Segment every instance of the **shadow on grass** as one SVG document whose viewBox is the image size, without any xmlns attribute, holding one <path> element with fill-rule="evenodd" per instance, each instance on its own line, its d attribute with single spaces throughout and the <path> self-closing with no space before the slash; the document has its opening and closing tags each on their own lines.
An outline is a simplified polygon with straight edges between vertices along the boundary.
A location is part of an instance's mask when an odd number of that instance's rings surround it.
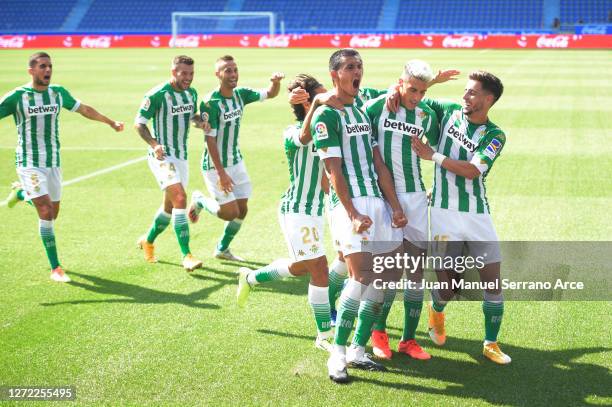
<svg viewBox="0 0 612 407">
<path fill-rule="evenodd" d="M 121 296 L 126 298 L 119 298 L 65 301 L 50 303 L 42 303 L 43 306 L 53 306 L 65 304 L 121 303 L 132 304 L 166 304 L 171 303 L 180 304 L 191 307 L 206 309 L 220 309 L 219 305 L 200 302 L 216 291 L 220 290 L 223 286 L 234 283 L 234 279 L 220 278 L 216 276 L 193 274 L 193 277 L 203 280 L 216 282 L 212 285 L 201 289 L 189 294 L 185 294 L 166 292 L 123 282 L 85 274 L 71 272 L 70 274 L 81 278 L 88 281 L 91 284 L 75 281 L 68 283 L 68 284 L 94 293 Z"/>
<path fill-rule="evenodd" d="M 588 396 L 608 403 L 612 394 L 612 387 L 609 368 L 576 360 L 590 354 L 612 351 L 610 347 L 581 347 L 559 350 L 538 349 L 502 344 L 503 350 L 513 357 L 511 365 L 502 366 L 496 365 L 481 356 L 482 342 L 477 340 L 468 340 L 449 337 L 443 349 L 449 352 L 468 354 L 473 360 L 459 360 L 446 356 L 434 356 L 430 361 L 416 361 L 405 355 L 394 353 L 393 360 L 382 362 L 390 370 L 385 373 L 370 373 L 348 368 L 353 382 L 361 382 L 399 391 L 418 392 L 462 399 L 467 403 L 474 400 L 479 400 L 498 405 L 524 406 L 543 405 L 586 405 Z M 298 335 L 285 332 L 260 329 L 259 333 L 310 341 L 314 341 L 314 336 Z M 444 389 L 438 382 L 432 387 L 415 383 L 413 378 L 424 379 L 431 379 L 444 382 Z M 405 377 L 404 382 L 385 381 L 384 376 L 397 375 Z M 421 343 L 430 349 L 434 347 L 427 339 L 428 335 L 418 334 L 422 339 Z"/>
</svg>

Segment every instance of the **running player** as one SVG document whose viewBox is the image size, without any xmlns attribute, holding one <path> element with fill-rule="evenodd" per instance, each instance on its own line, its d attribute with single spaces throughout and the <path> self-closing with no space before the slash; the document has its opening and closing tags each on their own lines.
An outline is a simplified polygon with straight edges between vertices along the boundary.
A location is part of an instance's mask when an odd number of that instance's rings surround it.
<svg viewBox="0 0 612 407">
<path fill-rule="evenodd" d="M 151 170 L 164 194 L 162 204 L 155 216 L 148 233 L 139 238 L 137 245 L 143 250 L 145 260 L 154 264 L 157 260 L 154 254 L 154 241 L 168 226 L 172 218 L 175 232 L 183 258 L 182 265 L 189 272 L 202 266 L 202 262 L 192 255 L 189 246 L 189 228 L 186 211 L 186 192 L 189 176 L 187 145 L 190 124 L 193 120 L 201 126 L 201 120 L 197 114 L 197 92 L 191 85 L 194 75 L 194 59 L 184 55 L 179 55 L 173 59 L 170 80 L 151 89 L 144 98 L 135 123 L 135 127 L 140 136 L 149 146 L 148 162 Z M 152 136 L 146 123 L 153 118 L 154 135 Z"/>
<path fill-rule="evenodd" d="M 18 87 L 4 96 L 0 101 L 0 119 L 10 115 L 14 117 L 18 134 L 18 144 L 16 150 L 16 166 L 20 184 L 13 191 L 9 205 L 13 206 L 19 198 L 31 200 L 39 215 L 39 232 L 52 270 L 50 277 L 55 282 L 69 282 L 70 278 L 66 275 L 59 262 L 54 231 L 54 222 L 59 214 L 62 185 L 62 173 L 60 165 L 59 120 L 60 109 L 64 108 L 70 111 L 79 113 L 86 118 L 107 124 L 116 131 L 122 131 L 125 124 L 110 119 L 93 108 L 76 99 L 62 86 L 50 83 L 52 75 L 52 63 L 50 55 L 44 52 L 37 52 L 29 57 L 29 65 L 28 72 L 32 79 L 30 83 Z"/>
<path fill-rule="evenodd" d="M 240 127 L 245 106 L 250 103 L 276 97 L 280 89 L 280 83 L 285 75 L 281 73 L 273 73 L 270 79 L 271 83 L 267 89 L 257 90 L 237 86 L 239 76 L 237 63 L 232 56 L 226 55 L 216 61 L 215 72 L 220 84 L 219 89 L 206 96 L 201 105 L 201 112 L 208 114 L 211 130 L 206 133 L 206 143 L 207 147 L 202 160 L 202 170 L 205 183 L 210 194 L 215 199 L 204 197 L 200 191 L 194 191 L 189 211 L 189 218 L 194 223 L 198 221 L 200 211 L 203 209 L 215 216 L 226 221 L 224 232 L 215 249 L 214 256 L 221 259 L 240 261 L 245 260 L 232 254 L 229 249 L 230 244 L 240 229 L 247 214 L 247 203 L 252 191 L 252 187 L 238 143 Z"/>
</svg>

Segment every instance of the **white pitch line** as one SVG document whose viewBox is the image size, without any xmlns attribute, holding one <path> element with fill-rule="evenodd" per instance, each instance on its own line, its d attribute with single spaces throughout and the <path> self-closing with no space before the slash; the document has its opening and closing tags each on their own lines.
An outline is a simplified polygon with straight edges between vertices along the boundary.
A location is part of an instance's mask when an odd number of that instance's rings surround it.
<svg viewBox="0 0 612 407">
<path fill-rule="evenodd" d="M 130 165 L 146 160 L 147 155 L 134 159 L 109 167 L 81 176 L 62 182 L 62 186 L 67 186 L 101 175 L 112 172 Z M 0 207 L 6 206 L 7 202 L 6 200 L 0 202 Z"/>
<path fill-rule="evenodd" d="M 142 151 L 146 151 L 146 147 L 87 147 L 61 147 L 61 151 Z M 5 149 L 11 150 L 15 150 L 15 146 L 10 146 L 0 145 L 0 149 L 4 150 Z"/>
</svg>

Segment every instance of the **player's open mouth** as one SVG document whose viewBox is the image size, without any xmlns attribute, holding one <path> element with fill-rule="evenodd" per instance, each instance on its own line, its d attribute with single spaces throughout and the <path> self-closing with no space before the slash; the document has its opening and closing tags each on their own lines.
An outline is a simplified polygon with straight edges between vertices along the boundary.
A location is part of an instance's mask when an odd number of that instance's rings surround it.
<svg viewBox="0 0 612 407">
<path fill-rule="evenodd" d="M 50 80 L 50 75 L 45 75 L 43 78 L 46 80 Z"/>
<path fill-rule="evenodd" d="M 354 89 L 359 89 L 360 84 L 360 80 L 356 79 L 353 81 L 353 85 Z"/>
</svg>

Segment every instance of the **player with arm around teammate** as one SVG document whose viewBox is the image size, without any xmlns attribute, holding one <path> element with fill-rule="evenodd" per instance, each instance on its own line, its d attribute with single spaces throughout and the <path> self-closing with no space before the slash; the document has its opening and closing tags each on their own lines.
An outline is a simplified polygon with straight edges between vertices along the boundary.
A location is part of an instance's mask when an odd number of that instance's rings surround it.
<svg viewBox="0 0 612 407">
<path fill-rule="evenodd" d="M 503 94 L 503 85 L 499 78 L 489 72 L 475 71 L 470 74 L 462 99 L 462 104 L 442 102 L 426 99 L 426 103 L 436 112 L 440 122 L 440 133 L 438 141 L 434 148 L 418 139 L 412 139 L 412 148 L 421 159 L 435 161 L 435 173 L 430 212 L 430 227 L 434 256 L 461 256 L 465 245 L 473 258 L 483 258 L 484 267 L 478 270 L 482 282 L 497 283 L 497 288 L 490 288 L 484 291 L 483 311 L 485 323 L 484 356 L 498 364 L 508 364 L 512 359 L 500 350 L 497 341 L 504 311 L 503 297 L 499 283 L 500 279 L 501 255 L 497 235 L 491 218 L 486 192 L 485 180 L 505 145 L 506 137 L 503 131 L 489 119 L 488 112 Z M 444 308 L 453 295 L 452 290 L 434 289 L 432 293 L 432 303 L 429 309 L 430 338 L 439 346 L 445 344 Z M 437 270 L 438 281 L 449 283 L 457 277 L 455 270 Z"/>
</svg>

